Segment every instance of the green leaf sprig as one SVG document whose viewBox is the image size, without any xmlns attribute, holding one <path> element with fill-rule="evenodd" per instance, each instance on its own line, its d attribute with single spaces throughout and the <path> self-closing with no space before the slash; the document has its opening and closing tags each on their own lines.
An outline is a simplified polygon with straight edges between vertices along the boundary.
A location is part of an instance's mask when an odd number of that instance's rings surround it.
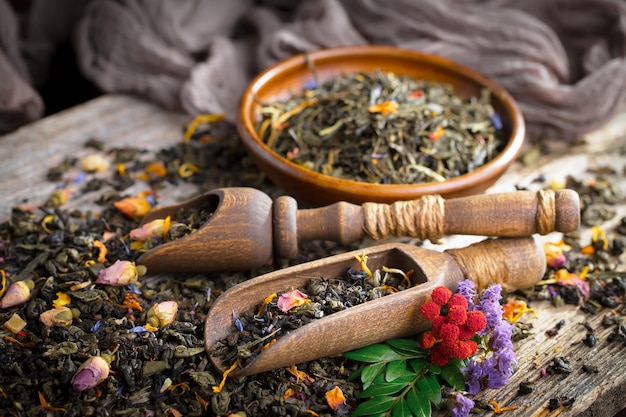
<svg viewBox="0 0 626 417">
<path fill-rule="evenodd" d="M 431 417 L 432 404 L 438 408 L 442 401 L 441 386 L 446 385 L 460 391 L 465 389 L 465 379 L 461 369 L 466 365 L 465 361 L 453 358 L 444 366 L 435 365 L 428 359 L 429 352 L 419 347 L 419 342 L 417 338 L 390 340 L 384 343 L 372 345 L 342 354 L 347 358 L 367 364 L 350 375 L 351 380 L 360 378 L 364 390 L 357 396 L 367 400 L 359 404 L 352 414 L 353 417 L 364 416 L 389 417 Z"/>
</svg>

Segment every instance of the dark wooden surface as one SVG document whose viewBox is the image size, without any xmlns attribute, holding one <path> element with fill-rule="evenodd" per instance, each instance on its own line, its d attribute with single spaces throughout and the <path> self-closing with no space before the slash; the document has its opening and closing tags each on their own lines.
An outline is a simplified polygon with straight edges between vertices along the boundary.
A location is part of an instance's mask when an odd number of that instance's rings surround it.
<svg viewBox="0 0 626 417">
<path fill-rule="evenodd" d="M 505 412 L 508 417 L 529 416 L 579 416 L 610 417 L 626 406 L 626 346 L 601 343 L 592 348 L 581 349 L 581 341 L 586 335 L 581 323 L 587 321 L 596 331 L 601 341 L 609 330 L 599 325 L 603 314 L 588 316 L 572 305 L 556 308 L 549 304 L 536 303 L 537 315 L 524 317 L 525 321 L 533 325 L 530 336 L 516 343 L 515 347 L 519 360 L 519 368 L 507 388 L 485 392 L 484 399 L 496 399 L 502 406 L 517 405 L 518 410 Z M 107 95 L 39 121 L 0 138 L 0 153 L 3 157 L 0 166 L 0 218 L 7 218 L 13 205 L 42 204 L 57 185 L 44 179 L 48 169 L 69 156 L 81 157 L 89 153 L 82 145 L 91 137 L 104 141 L 111 146 L 131 146 L 154 150 L 168 146 L 181 140 L 184 127 L 191 117 L 168 113 L 151 104 L 124 95 Z M 600 131 L 588 136 L 584 144 L 572 145 L 557 142 L 551 143 L 552 152 L 527 167 L 517 162 L 488 192 L 513 191 L 517 184 L 537 189 L 542 185 L 533 181 L 542 173 L 547 179 L 557 179 L 569 174 L 581 178 L 591 177 L 590 169 L 609 165 L 622 174 L 619 186 L 626 195 L 625 158 L 614 150 L 626 142 L 626 114 L 622 114 Z M 568 375 L 542 375 L 540 371 L 558 356 L 567 356 L 575 371 Z M 183 186 L 162 192 L 162 205 L 182 201 L 193 190 Z M 431 245 L 437 250 L 466 245 L 482 238 L 456 235 L 444 238 L 442 245 Z M 572 406 L 549 412 L 547 405 L 550 397 L 576 397 Z M 84 208 L 93 205 L 93 195 L 70 196 L 68 205 Z M 518 384 L 524 381 L 535 382 L 534 394 L 517 396 Z M 608 230 L 626 214 L 626 206 L 623 201 L 617 208 L 617 215 L 603 226 Z M 567 323 L 556 337 L 548 338 L 544 333 L 562 319 Z M 581 371 L 583 363 L 598 366 L 599 373 L 588 374 Z M 539 237 L 541 241 L 559 240 L 560 234 Z M 582 240 L 590 239 L 590 231 L 582 227 Z"/>
</svg>

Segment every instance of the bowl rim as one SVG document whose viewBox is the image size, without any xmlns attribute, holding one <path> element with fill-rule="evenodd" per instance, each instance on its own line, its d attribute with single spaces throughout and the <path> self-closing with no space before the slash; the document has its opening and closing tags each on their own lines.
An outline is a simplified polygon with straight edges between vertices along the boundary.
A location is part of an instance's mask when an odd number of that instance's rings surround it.
<svg viewBox="0 0 626 417">
<path fill-rule="evenodd" d="M 525 123 L 522 112 L 513 98 L 506 90 L 494 81 L 481 73 L 451 60 L 435 55 L 394 46 L 380 45 L 361 45 L 320 49 L 305 53 L 300 53 L 276 63 L 262 71 L 252 79 L 242 94 L 237 114 L 237 127 L 244 145 L 254 159 L 259 158 L 279 173 L 290 177 L 294 180 L 328 190 L 336 190 L 340 185 L 346 189 L 359 188 L 352 193 L 365 194 L 384 191 L 387 196 L 405 199 L 424 194 L 445 194 L 479 186 L 499 177 L 520 154 L 525 137 Z M 489 89 L 493 97 L 497 98 L 510 116 L 511 126 L 511 133 L 505 146 L 492 160 L 470 172 L 448 179 L 443 182 L 432 182 L 408 184 L 387 184 L 363 182 L 335 177 L 302 167 L 279 154 L 266 145 L 257 135 L 255 121 L 248 116 L 259 103 L 256 94 L 270 80 L 280 77 L 282 73 L 295 71 L 309 60 L 316 62 L 333 61 L 345 56 L 368 58 L 377 57 L 381 58 L 386 57 L 427 63 L 432 66 L 441 67 L 447 71 Z"/>
</svg>

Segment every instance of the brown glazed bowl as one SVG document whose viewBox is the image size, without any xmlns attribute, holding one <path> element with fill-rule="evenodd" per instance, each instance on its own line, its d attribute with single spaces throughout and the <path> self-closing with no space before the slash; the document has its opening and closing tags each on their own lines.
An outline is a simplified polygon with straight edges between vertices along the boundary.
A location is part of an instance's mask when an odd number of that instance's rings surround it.
<svg viewBox="0 0 626 417">
<path fill-rule="evenodd" d="M 248 85 L 242 97 L 238 114 L 237 127 L 243 144 L 256 164 L 270 180 L 294 197 L 316 206 L 331 204 L 338 201 L 346 201 L 356 204 L 367 202 L 390 203 L 400 200 L 411 200 L 426 195 L 438 194 L 445 198 L 458 197 L 482 193 L 495 182 L 518 157 L 525 138 L 525 123 L 521 112 L 512 97 L 501 87 L 486 77 L 470 69 L 441 57 L 388 46 L 369 46 L 333 48 L 308 53 L 317 71 L 320 82 L 352 72 L 371 72 L 377 69 L 386 72 L 451 84 L 459 95 L 467 97 L 480 95 L 481 88 L 489 88 L 492 93 L 492 105 L 499 114 L 508 139 L 503 149 L 495 158 L 473 171 L 444 181 L 414 184 L 376 184 L 341 179 L 310 170 L 294 163 L 270 149 L 257 134 L 257 124 L 261 118 L 261 103 L 279 100 L 285 100 L 294 94 L 300 93 L 312 74 L 304 54 L 295 55 L 263 71 Z"/>
</svg>

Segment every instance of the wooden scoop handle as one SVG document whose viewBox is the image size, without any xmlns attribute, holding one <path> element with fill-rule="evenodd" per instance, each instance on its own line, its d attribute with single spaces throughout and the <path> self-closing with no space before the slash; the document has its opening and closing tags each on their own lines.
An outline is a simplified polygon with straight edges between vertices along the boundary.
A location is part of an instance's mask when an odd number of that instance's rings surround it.
<svg viewBox="0 0 626 417">
<path fill-rule="evenodd" d="M 364 236 L 380 239 L 390 235 L 415 237 L 436 242 L 446 234 L 458 234 L 505 237 L 518 237 L 529 236 L 535 233 L 546 234 L 556 231 L 567 233 L 578 229 L 580 223 L 579 196 L 574 190 L 543 190 L 538 192 L 524 191 L 495 194 L 486 194 L 445 200 L 438 196 L 427 196 L 411 201 L 401 201 L 391 204 L 366 203 L 360 206 L 345 202 L 340 202 L 321 208 L 298 210 L 296 201 L 290 197 L 280 197 L 274 203 L 274 256 L 281 258 L 294 258 L 298 252 L 298 242 L 318 239 L 346 243 L 354 241 Z"/>
</svg>

